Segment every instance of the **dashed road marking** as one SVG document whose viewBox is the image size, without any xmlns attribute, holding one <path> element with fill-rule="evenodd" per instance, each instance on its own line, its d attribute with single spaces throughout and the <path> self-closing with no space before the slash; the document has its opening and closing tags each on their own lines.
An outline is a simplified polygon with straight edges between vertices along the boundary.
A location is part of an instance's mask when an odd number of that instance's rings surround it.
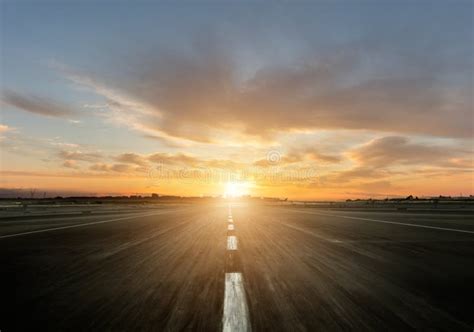
<svg viewBox="0 0 474 332">
<path fill-rule="evenodd" d="M 228 236 L 227 239 L 227 250 L 237 250 L 237 237 L 235 236 Z"/>
<path fill-rule="evenodd" d="M 228 226 L 228 230 L 232 230 L 231 231 L 235 229 L 233 224 L 229 224 Z"/>
<path fill-rule="evenodd" d="M 249 313 L 244 290 L 242 274 L 240 273 L 225 273 L 224 313 L 223 311 L 223 332 L 244 331 L 250 331 Z"/>
</svg>

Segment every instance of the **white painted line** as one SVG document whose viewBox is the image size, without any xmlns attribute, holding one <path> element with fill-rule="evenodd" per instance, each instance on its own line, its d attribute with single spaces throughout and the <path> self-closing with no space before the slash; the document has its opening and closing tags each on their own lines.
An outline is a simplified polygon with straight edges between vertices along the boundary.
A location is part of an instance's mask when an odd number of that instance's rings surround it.
<svg viewBox="0 0 474 332">
<path fill-rule="evenodd" d="M 332 214 L 327 213 L 315 212 L 298 211 L 298 212 L 303 213 L 320 215 L 338 217 L 347 219 L 351 219 L 367 221 L 382 223 L 391 224 L 401 225 L 405 226 L 422 228 L 439 230 L 456 232 L 463 233 L 474 234 L 474 231 L 463 230 L 459 229 L 431 226 L 415 224 L 406 223 L 390 221 L 375 219 L 348 216 Z"/>
<path fill-rule="evenodd" d="M 233 223 L 233 219 L 231 218 L 229 218 L 228 221 L 229 223 Z"/>
<path fill-rule="evenodd" d="M 251 331 L 249 319 L 249 313 L 245 295 L 245 292 L 241 273 L 225 273 L 224 313 L 223 311 L 223 332 L 246 331 Z"/>
<path fill-rule="evenodd" d="M 237 250 L 237 237 L 235 236 L 228 236 L 227 239 L 227 250 Z"/>
<path fill-rule="evenodd" d="M 334 243 L 341 243 L 343 242 L 336 239 L 332 239 L 322 235 L 318 234 L 315 233 L 306 229 L 292 225 L 282 222 L 282 225 L 302 232 L 315 237 L 322 240 Z"/>
<path fill-rule="evenodd" d="M 6 238 L 17 237 L 32 234 L 48 232 L 66 229 L 82 227 L 91 225 L 100 224 L 118 221 L 122 220 L 133 219 L 141 217 L 145 217 L 163 213 L 161 210 L 160 212 L 156 212 L 152 213 L 136 215 L 118 218 L 100 221 L 70 225 L 52 228 L 42 229 L 31 231 L 13 234 L 4 235 L 0 236 L 0 239 Z"/>
<path fill-rule="evenodd" d="M 234 225 L 233 224 L 229 224 L 228 226 L 228 230 L 234 230 Z"/>
</svg>

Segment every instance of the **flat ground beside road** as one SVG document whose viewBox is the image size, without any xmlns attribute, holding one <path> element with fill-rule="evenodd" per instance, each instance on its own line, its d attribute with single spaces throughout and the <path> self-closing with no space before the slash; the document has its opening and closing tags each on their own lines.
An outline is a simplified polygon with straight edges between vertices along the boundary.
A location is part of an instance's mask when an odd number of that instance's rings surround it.
<svg viewBox="0 0 474 332">
<path fill-rule="evenodd" d="M 242 276 L 249 322 L 254 331 L 273 330 L 408 330 L 472 330 L 474 326 L 474 220 L 471 214 L 331 211 L 319 209 L 245 204 L 235 204 L 231 207 L 234 230 L 228 230 L 228 204 L 190 204 L 122 211 L 114 214 L 32 218 L 0 221 L 0 265 L 2 269 L 2 307 L 0 329 L 7 331 L 32 327 L 44 329 L 97 330 L 221 330 L 225 290 L 225 272 L 240 272 Z M 230 271 L 227 240 L 230 233 L 237 238 L 233 264 Z"/>
</svg>

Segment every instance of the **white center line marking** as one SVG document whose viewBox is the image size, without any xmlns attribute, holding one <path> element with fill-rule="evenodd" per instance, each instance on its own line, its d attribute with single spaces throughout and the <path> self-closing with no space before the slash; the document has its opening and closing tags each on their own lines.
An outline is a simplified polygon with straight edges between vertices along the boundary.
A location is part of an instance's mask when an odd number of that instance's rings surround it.
<svg viewBox="0 0 474 332">
<path fill-rule="evenodd" d="M 364 218 L 358 217 L 348 216 L 333 214 L 318 212 L 313 212 L 299 211 L 297 212 L 303 213 L 320 215 L 327 216 L 340 217 L 340 218 L 360 220 L 367 221 L 382 223 L 391 224 L 401 225 L 405 226 L 423 228 L 439 230 L 456 232 L 463 233 L 474 234 L 474 231 L 463 230 L 459 229 L 439 227 L 433 226 L 422 225 L 406 223 L 390 221 L 374 219 Z"/>
<path fill-rule="evenodd" d="M 48 232 L 65 229 L 83 227 L 91 225 L 100 224 L 118 221 L 122 220 L 133 219 L 137 218 L 150 216 L 163 213 L 161 210 L 160 212 L 156 212 L 152 213 L 135 215 L 113 219 L 106 220 L 93 222 L 77 224 L 51 228 L 37 230 L 25 232 L 13 234 L 4 235 L 0 236 L 0 239 L 7 238 L 22 236 L 32 234 Z"/>
<path fill-rule="evenodd" d="M 245 292 L 241 273 L 225 273 L 225 290 L 224 301 L 223 324 L 223 332 L 244 331 L 251 331 L 247 303 L 246 301 Z"/>
<path fill-rule="evenodd" d="M 233 219 L 231 218 L 229 218 L 228 221 L 229 223 L 233 223 Z"/>
<path fill-rule="evenodd" d="M 228 230 L 234 230 L 234 225 L 233 224 L 229 224 L 228 226 Z"/>
<path fill-rule="evenodd" d="M 228 236 L 227 239 L 227 250 L 237 250 L 237 237 L 235 236 Z"/>
</svg>

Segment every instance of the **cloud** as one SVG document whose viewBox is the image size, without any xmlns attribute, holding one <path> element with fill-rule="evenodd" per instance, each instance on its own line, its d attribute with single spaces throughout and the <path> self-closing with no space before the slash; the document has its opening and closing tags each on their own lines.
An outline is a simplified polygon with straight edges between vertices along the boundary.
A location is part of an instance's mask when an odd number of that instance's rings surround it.
<svg viewBox="0 0 474 332">
<path fill-rule="evenodd" d="M 99 171 L 104 172 L 109 171 L 111 170 L 111 166 L 107 164 L 103 163 L 95 163 L 89 167 L 89 169 L 95 171 Z"/>
<path fill-rule="evenodd" d="M 281 153 L 281 154 L 277 151 L 270 151 L 266 159 L 261 159 L 254 162 L 253 165 L 263 167 L 281 166 L 304 162 L 309 163 L 315 164 L 319 163 L 328 164 L 332 164 L 340 162 L 341 160 L 340 156 L 326 154 L 321 152 L 314 148 L 297 149 L 293 148 L 295 149 L 291 149 L 286 153 Z M 273 161 L 271 160 L 272 156 L 270 155 L 274 152 L 275 153 L 274 157 L 279 160 Z"/>
<path fill-rule="evenodd" d="M 69 160 L 73 160 L 77 161 L 77 160 L 89 162 L 93 162 L 99 160 L 103 158 L 103 155 L 99 153 L 91 152 L 82 152 L 78 150 L 72 151 L 62 150 L 58 152 L 58 156 L 63 159 Z"/>
<path fill-rule="evenodd" d="M 28 112 L 40 115 L 54 117 L 70 117 L 76 115 L 76 112 L 71 108 L 69 106 L 49 98 L 35 96 L 22 94 L 8 90 L 2 92 L 1 101 L 6 104 L 22 110 Z"/>
<path fill-rule="evenodd" d="M 333 164 L 334 163 L 338 163 L 341 161 L 341 157 L 335 155 L 325 154 L 313 149 L 310 149 L 306 151 L 307 156 L 312 160 L 323 163 Z"/>
<path fill-rule="evenodd" d="M 62 142 L 55 140 L 51 140 L 50 144 L 53 146 L 55 146 L 63 148 L 79 148 L 79 144 L 74 143 Z"/>
<path fill-rule="evenodd" d="M 386 191 L 386 192 L 393 189 L 394 187 L 390 181 L 382 180 L 384 181 L 376 181 L 364 182 L 358 185 L 357 188 L 368 192 L 371 192 L 370 196 L 379 196 L 382 194 L 374 194 L 374 192 Z"/>
<path fill-rule="evenodd" d="M 390 171 L 384 169 L 372 167 L 363 167 L 357 166 L 350 169 L 338 171 L 334 171 L 329 174 L 322 179 L 327 182 L 340 183 L 346 183 L 355 180 L 370 180 L 383 178 L 387 178 L 396 174 L 396 172 Z"/>
<path fill-rule="evenodd" d="M 75 160 L 65 160 L 62 165 L 63 167 L 68 168 L 74 169 L 78 169 L 80 168 Z"/>
<path fill-rule="evenodd" d="M 128 173 L 133 172 L 137 168 L 133 166 L 128 164 L 111 164 L 101 163 L 97 163 L 90 166 L 89 169 L 93 171 L 106 172 L 111 172 L 109 171 L 120 173 Z"/>
<path fill-rule="evenodd" d="M 177 165 L 182 165 L 190 167 L 199 165 L 202 161 L 198 158 L 187 154 L 181 153 L 174 154 L 162 153 L 156 153 L 146 157 L 150 162 Z"/>
<path fill-rule="evenodd" d="M 230 159 L 207 159 L 184 153 L 166 153 L 159 152 L 150 154 L 124 153 L 114 157 L 114 160 L 122 163 L 135 165 L 143 167 L 150 167 L 150 164 L 161 164 L 166 166 L 196 168 L 211 168 L 233 170 L 240 168 L 248 167 L 250 164 L 234 161 Z"/>
<path fill-rule="evenodd" d="M 91 178 L 99 178 L 97 179 L 106 178 L 114 178 L 121 174 L 117 172 L 113 173 L 97 172 L 83 172 L 73 171 L 75 172 L 67 171 L 69 172 L 51 171 L 41 172 L 4 170 L 1 174 L 5 176 L 18 177 L 27 177 L 50 178 L 76 178 L 80 179 Z M 126 174 L 127 178 L 134 177 L 134 174 Z"/>
<path fill-rule="evenodd" d="M 383 167 L 385 168 L 396 165 L 433 165 L 445 167 L 472 167 L 472 152 L 463 150 L 453 146 L 433 145 L 411 142 L 407 137 L 393 136 L 389 136 L 372 140 L 358 148 L 352 150 L 349 154 L 352 159 L 360 165 L 371 167 Z"/>
<path fill-rule="evenodd" d="M 368 196 L 375 196 L 375 192 L 381 193 L 398 192 L 403 189 L 401 185 L 407 183 L 412 183 L 419 179 L 462 176 L 464 174 L 471 174 L 474 167 L 472 151 L 462 149 L 458 145 L 446 144 L 439 144 L 417 142 L 406 137 L 396 136 L 389 136 L 374 139 L 356 148 L 350 150 L 345 153 L 354 164 L 350 169 L 333 169 L 319 176 L 317 182 L 311 185 L 320 188 L 330 188 L 339 190 L 346 189 L 356 189 L 372 194 Z"/>
<path fill-rule="evenodd" d="M 111 166 L 111 170 L 117 172 L 121 173 L 128 172 L 129 172 L 135 169 L 133 166 L 126 164 L 114 164 Z"/>
<path fill-rule="evenodd" d="M 323 55 L 312 49 L 306 56 L 301 56 L 285 63 L 271 63 L 243 76 L 244 69 L 231 53 L 215 41 L 187 52 L 162 51 L 157 54 L 149 54 L 115 67 L 128 69 L 112 73 L 113 81 L 98 75 L 94 77 L 79 73 L 69 74 L 70 78 L 79 84 L 85 85 L 107 99 L 112 118 L 149 136 L 184 139 L 204 143 L 211 143 L 223 135 L 232 132 L 268 139 L 277 133 L 299 129 L 336 129 L 367 130 L 452 137 L 471 137 L 473 130 L 472 117 L 473 101 L 471 97 L 472 83 L 451 83 L 443 77 L 442 71 L 436 71 L 436 65 L 442 65 L 443 70 L 453 67 L 443 61 L 427 61 L 418 55 L 390 58 L 384 61 L 383 52 L 376 53 L 375 45 L 351 49 L 345 47 Z M 369 72 L 366 67 L 367 56 L 375 54 L 382 65 L 372 66 Z M 389 65 L 398 69 L 387 71 Z"/>
<path fill-rule="evenodd" d="M 119 155 L 115 158 L 118 162 L 130 164 L 134 164 L 140 166 L 144 166 L 148 165 L 147 159 L 142 156 L 135 153 L 124 153 Z"/>
<path fill-rule="evenodd" d="M 13 130 L 13 128 L 12 128 L 7 125 L 0 124 L 0 134 L 8 132 Z"/>
<path fill-rule="evenodd" d="M 212 169 L 216 169 L 233 171 L 241 169 L 249 168 L 249 164 L 245 164 L 245 163 L 234 160 L 226 159 L 210 159 L 212 160 L 207 160 L 200 162 L 202 163 L 202 167 L 207 167 Z"/>
<path fill-rule="evenodd" d="M 8 127 L 10 126 L 6 125 L 0 124 L 0 142 L 4 147 L 5 145 L 5 141 L 10 134 L 16 132 L 16 128 Z"/>
</svg>

